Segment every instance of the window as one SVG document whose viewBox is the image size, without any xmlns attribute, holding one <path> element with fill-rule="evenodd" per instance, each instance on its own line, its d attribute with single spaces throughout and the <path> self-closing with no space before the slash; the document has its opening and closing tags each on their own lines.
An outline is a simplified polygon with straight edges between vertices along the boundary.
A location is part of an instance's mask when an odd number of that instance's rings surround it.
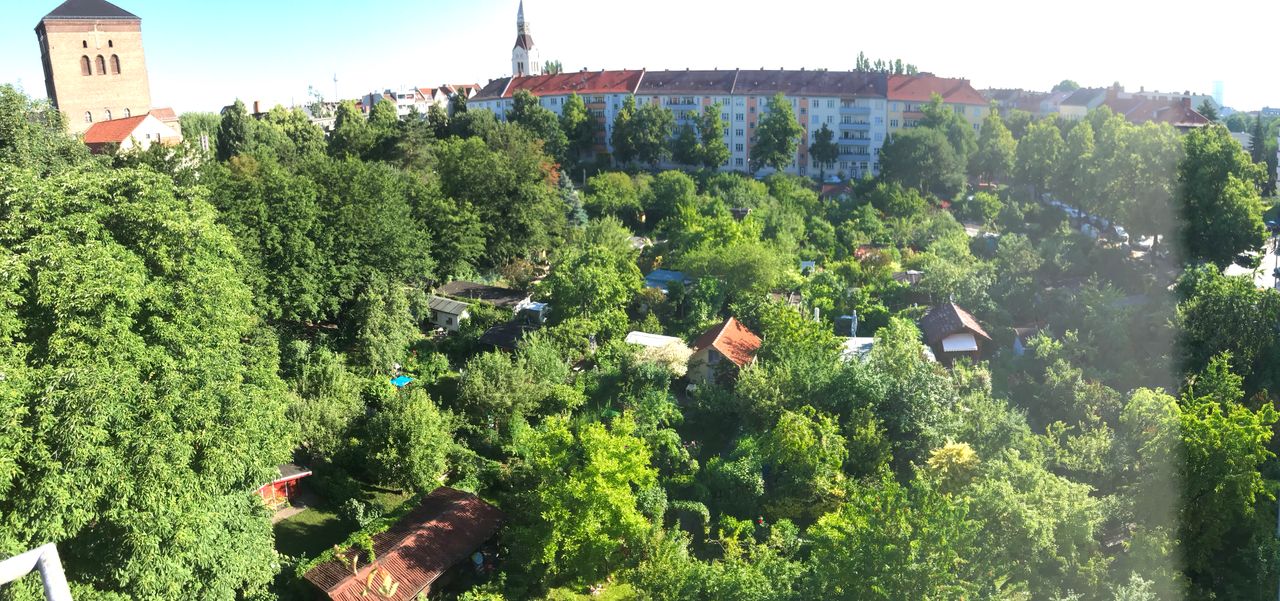
<svg viewBox="0 0 1280 601">
<path fill-rule="evenodd" d="M 744 114 L 742 113 L 737 113 L 735 116 L 735 121 L 736 121 L 740 122 L 745 120 Z"/>
<path fill-rule="evenodd" d="M 811 123 L 817 125 L 820 121 L 820 117 L 817 115 L 813 115 L 811 121 Z"/>
<path fill-rule="evenodd" d="M 117 75 L 121 73 L 120 62 L 118 55 L 113 55 L 111 59 L 111 65 L 112 73 Z"/>
<path fill-rule="evenodd" d="M 130 118 L 131 116 L 131 111 L 127 106 L 124 110 L 124 117 L 126 118 Z"/>
<path fill-rule="evenodd" d="M 84 118 L 85 122 L 88 123 L 93 123 L 93 118 L 91 112 L 87 111 L 86 112 Z"/>
<path fill-rule="evenodd" d="M 876 116 L 878 117 L 875 117 L 875 124 L 878 125 L 883 125 L 884 123 L 884 118 L 880 116 Z"/>
<path fill-rule="evenodd" d="M 105 59 L 102 55 L 98 55 L 96 59 L 97 73 L 99 75 L 106 75 L 106 63 Z"/>
<path fill-rule="evenodd" d="M 85 40 L 81 43 L 83 44 L 83 48 L 88 48 L 88 45 L 87 40 Z"/>
<path fill-rule="evenodd" d="M 884 134 L 882 133 L 876 133 L 875 136 L 875 141 L 878 142 L 882 142 L 883 140 Z"/>
<path fill-rule="evenodd" d="M 81 63 L 82 76 L 89 76 L 92 74 L 91 59 L 87 56 L 82 56 Z"/>
<path fill-rule="evenodd" d="M 753 106 L 749 108 L 749 113 L 754 114 L 755 114 L 756 110 L 756 107 Z"/>
<path fill-rule="evenodd" d="M 109 40 L 108 43 L 109 47 L 113 48 L 114 46 L 113 40 Z"/>
<path fill-rule="evenodd" d="M 744 145 L 740 143 L 739 144 L 735 144 L 735 152 L 744 152 Z"/>
<path fill-rule="evenodd" d="M 735 165 L 741 168 L 744 164 L 744 159 L 742 158 L 736 158 L 735 161 Z"/>
<path fill-rule="evenodd" d="M 891 119 L 890 122 L 890 127 L 895 128 L 899 127 L 899 120 L 895 119 Z"/>
<path fill-rule="evenodd" d="M 830 109 L 834 108 L 835 103 L 834 99 L 828 99 L 827 102 L 827 108 Z"/>
<path fill-rule="evenodd" d="M 735 136 L 740 137 L 744 136 L 745 134 L 743 129 L 739 128 L 735 130 Z"/>
<path fill-rule="evenodd" d="M 980 128 L 979 124 L 973 124 L 974 131 L 976 132 L 980 132 Z"/>
<path fill-rule="evenodd" d="M 445 321 L 446 325 L 450 326 L 454 325 L 453 322 L 453 318 L 451 317 L 446 317 Z"/>
<path fill-rule="evenodd" d="M 108 121 L 112 120 L 112 113 L 108 108 L 105 112 L 105 119 Z"/>
</svg>

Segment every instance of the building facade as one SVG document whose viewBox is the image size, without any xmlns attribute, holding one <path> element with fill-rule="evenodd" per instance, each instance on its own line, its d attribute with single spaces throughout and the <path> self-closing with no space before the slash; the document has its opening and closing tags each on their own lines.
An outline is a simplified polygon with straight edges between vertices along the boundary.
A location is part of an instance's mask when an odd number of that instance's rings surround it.
<svg viewBox="0 0 1280 601">
<path fill-rule="evenodd" d="M 916 127 L 923 116 L 922 107 L 930 102 L 934 94 L 942 97 L 944 106 L 961 116 L 977 134 L 990 111 L 989 101 L 974 89 L 968 80 L 938 77 L 928 73 L 917 75 L 894 75 L 889 77 L 887 97 L 888 105 L 887 115 L 889 133 Z"/>
<path fill-rule="evenodd" d="M 48 96 L 63 116 L 71 133 L 82 134 L 98 122 L 147 115 L 152 109 L 140 18 L 104 0 L 67 0 L 43 18 L 35 30 L 39 43 Z"/>
</svg>

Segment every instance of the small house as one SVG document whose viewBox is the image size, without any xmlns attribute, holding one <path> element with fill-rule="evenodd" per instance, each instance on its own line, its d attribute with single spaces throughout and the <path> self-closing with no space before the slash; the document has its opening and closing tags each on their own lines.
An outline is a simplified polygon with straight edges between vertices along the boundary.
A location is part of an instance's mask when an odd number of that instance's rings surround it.
<svg viewBox="0 0 1280 601">
<path fill-rule="evenodd" d="M 182 141 L 181 135 L 152 114 L 97 122 L 84 133 L 84 142 L 92 152 L 100 154 L 114 150 L 122 152 L 136 149 L 144 151 L 156 144 L 176 145 Z"/>
<path fill-rule="evenodd" d="M 257 494 L 268 507 L 275 508 L 282 506 L 290 502 L 296 494 L 299 481 L 308 476 L 312 475 L 312 470 L 293 464 L 283 464 L 278 466 L 278 477 L 271 482 L 263 485 L 258 489 Z"/>
<path fill-rule="evenodd" d="M 432 324 L 449 332 L 455 332 L 459 330 L 463 322 L 470 318 L 469 307 L 466 303 L 438 296 L 432 294 L 428 301 L 430 312 L 430 320 Z"/>
<path fill-rule="evenodd" d="M 681 272 L 663 269 L 657 269 L 644 277 L 646 288 L 653 288 L 661 290 L 664 294 L 669 292 L 669 287 L 672 282 L 680 282 L 686 285 L 693 283 L 694 281 Z"/>
<path fill-rule="evenodd" d="M 921 320 L 919 325 L 925 339 L 925 343 L 941 363 L 949 366 L 956 358 L 967 357 L 976 362 L 988 354 L 992 339 L 971 314 L 950 301 L 931 308 Z"/>
<path fill-rule="evenodd" d="M 510 310 L 515 313 L 526 304 L 531 302 L 531 295 L 527 293 L 505 288 L 465 281 L 453 281 L 438 289 L 437 293 L 443 296 L 480 302 L 497 308 Z"/>
<path fill-rule="evenodd" d="M 368 563 L 366 550 L 355 548 L 338 553 L 336 558 L 316 565 L 303 576 L 322 593 L 321 598 L 337 601 L 366 601 L 374 598 L 386 601 L 407 601 L 430 595 L 433 586 L 455 566 L 462 564 L 486 544 L 497 532 L 504 518 L 501 511 L 473 494 L 442 486 L 424 497 L 419 505 L 386 530 L 371 536 L 373 563 Z M 366 588 L 372 574 L 375 587 L 383 573 L 389 575 L 397 585 L 395 592 L 388 596 L 371 592 Z"/>
<path fill-rule="evenodd" d="M 787 291 L 774 291 L 769 293 L 769 298 L 771 301 L 783 304 L 798 311 L 802 310 L 803 296 L 799 291 Z"/>
<path fill-rule="evenodd" d="M 1014 337 L 1012 346 L 1012 350 L 1015 356 L 1022 357 L 1029 349 L 1029 341 L 1043 330 L 1043 327 L 1031 326 L 1013 327 Z"/>
<path fill-rule="evenodd" d="M 697 384 L 716 382 L 735 379 L 738 371 L 753 363 L 762 340 L 734 317 L 730 317 L 726 321 L 702 334 L 692 346 L 693 354 L 688 361 L 688 376 L 692 383 Z"/>
</svg>

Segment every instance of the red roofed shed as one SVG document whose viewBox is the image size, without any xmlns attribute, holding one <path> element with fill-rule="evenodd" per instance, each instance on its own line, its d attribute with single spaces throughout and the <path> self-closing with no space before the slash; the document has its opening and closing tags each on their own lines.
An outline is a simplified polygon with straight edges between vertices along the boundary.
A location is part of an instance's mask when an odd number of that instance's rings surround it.
<svg viewBox="0 0 1280 601">
<path fill-rule="evenodd" d="M 372 537 L 376 561 L 372 564 L 365 563 L 362 550 L 350 550 L 343 554 L 346 563 L 336 559 L 318 565 L 306 573 L 305 578 L 323 592 L 326 598 L 335 601 L 366 601 L 371 598 L 389 601 L 406 601 L 417 598 L 420 592 L 430 592 L 432 584 L 453 566 L 464 560 L 495 534 L 504 518 L 501 511 L 472 494 L 442 486 L 426 496 L 420 505 L 387 530 Z M 374 593 L 363 595 L 366 578 L 376 569 L 385 571 L 400 585 L 392 597 L 381 597 Z M 358 574 L 353 575 L 350 568 L 350 559 L 359 556 Z"/>
<path fill-rule="evenodd" d="M 761 339 L 735 318 L 731 317 L 720 325 L 709 330 L 700 336 L 692 346 L 693 353 L 689 361 L 689 378 L 696 382 L 709 382 L 717 380 L 722 376 L 733 375 L 740 369 L 754 362 L 755 355 L 762 343 Z"/>
</svg>

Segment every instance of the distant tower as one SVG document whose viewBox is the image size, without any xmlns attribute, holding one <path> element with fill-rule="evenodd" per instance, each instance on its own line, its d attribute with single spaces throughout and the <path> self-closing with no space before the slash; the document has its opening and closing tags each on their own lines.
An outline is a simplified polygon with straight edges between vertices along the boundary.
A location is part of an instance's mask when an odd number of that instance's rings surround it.
<svg viewBox="0 0 1280 601">
<path fill-rule="evenodd" d="M 523 5 L 523 0 L 521 0 L 517 18 L 517 38 L 512 51 L 512 76 L 521 76 L 540 75 L 542 65 L 529 28 L 524 16 Z"/>
<path fill-rule="evenodd" d="M 145 115 L 152 110 L 147 70 L 143 48 L 140 18 L 104 0 L 67 0 L 43 18 L 36 28 L 49 99 L 63 114 L 71 133 L 83 133 L 95 122 Z"/>
</svg>

